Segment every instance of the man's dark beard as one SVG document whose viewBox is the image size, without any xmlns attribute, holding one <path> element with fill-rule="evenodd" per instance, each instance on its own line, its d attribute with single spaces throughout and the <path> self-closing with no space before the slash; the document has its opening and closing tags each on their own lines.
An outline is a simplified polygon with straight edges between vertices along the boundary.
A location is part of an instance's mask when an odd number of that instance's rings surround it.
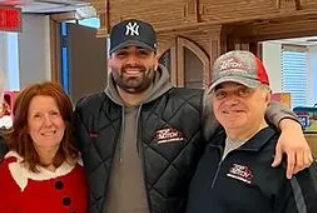
<svg viewBox="0 0 317 213">
<path fill-rule="evenodd" d="M 132 65 L 127 65 L 123 67 L 122 67 L 119 75 L 116 71 L 112 72 L 114 80 L 119 87 L 126 92 L 132 94 L 137 94 L 142 92 L 149 88 L 152 83 L 153 83 L 154 75 L 154 66 L 150 68 L 147 70 L 145 66 L 140 65 L 130 66 Z M 128 85 L 130 81 L 137 80 L 136 76 L 134 80 L 132 76 L 129 79 L 125 78 L 125 70 L 128 69 L 139 69 L 141 73 L 142 76 L 138 85 L 134 86 Z"/>
</svg>

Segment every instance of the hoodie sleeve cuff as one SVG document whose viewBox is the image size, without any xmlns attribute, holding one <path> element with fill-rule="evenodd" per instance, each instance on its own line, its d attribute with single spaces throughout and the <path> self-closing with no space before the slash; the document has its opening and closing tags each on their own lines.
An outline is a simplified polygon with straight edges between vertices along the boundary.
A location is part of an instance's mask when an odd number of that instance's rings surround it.
<svg viewBox="0 0 317 213">
<path fill-rule="evenodd" d="M 288 119 L 293 120 L 299 124 L 301 127 L 301 124 L 296 114 L 292 111 L 281 105 L 280 103 L 276 102 L 270 102 L 270 103 L 266 112 L 266 118 L 269 123 L 273 125 L 278 129 L 281 130 L 280 122 L 284 119 Z"/>
</svg>

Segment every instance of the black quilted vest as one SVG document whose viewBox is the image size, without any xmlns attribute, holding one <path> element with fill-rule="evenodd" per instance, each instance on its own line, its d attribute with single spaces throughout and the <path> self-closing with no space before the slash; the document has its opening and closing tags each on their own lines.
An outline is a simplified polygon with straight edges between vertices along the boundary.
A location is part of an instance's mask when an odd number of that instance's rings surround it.
<svg viewBox="0 0 317 213">
<path fill-rule="evenodd" d="M 151 213 L 183 213 L 186 205 L 189 184 L 195 170 L 199 157 L 201 156 L 205 146 L 202 133 L 202 99 L 203 94 L 201 90 L 179 89 L 174 88 L 169 91 L 155 100 L 145 104 L 142 107 L 139 119 L 138 137 L 139 155 L 142 160 L 147 195 Z M 76 124 L 76 134 L 79 147 L 82 155 L 90 189 L 89 213 L 103 213 L 110 173 L 116 145 L 119 141 L 121 125 L 122 107 L 114 103 L 103 93 L 93 95 L 89 96 L 79 101 L 75 110 Z M 171 131 L 166 136 L 166 130 Z"/>
</svg>

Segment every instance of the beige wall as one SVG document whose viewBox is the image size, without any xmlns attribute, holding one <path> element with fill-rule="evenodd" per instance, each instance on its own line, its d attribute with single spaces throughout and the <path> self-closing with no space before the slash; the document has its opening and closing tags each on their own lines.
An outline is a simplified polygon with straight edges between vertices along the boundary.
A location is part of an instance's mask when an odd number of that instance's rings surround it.
<svg viewBox="0 0 317 213">
<path fill-rule="evenodd" d="M 266 68 L 269 75 L 271 89 L 275 92 L 281 92 L 281 44 L 276 43 L 264 42 L 263 45 L 263 62 Z"/>
<path fill-rule="evenodd" d="M 20 88 L 23 88 L 27 85 L 36 82 L 51 79 L 50 58 L 50 44 L 49 21 L 49 17 L 42 15 L 37 15 L 23 14 L 23 29 L 21 34 L 19 34 L 19 68 Z"/>
<path fill-rule="evenodd" d="M 19 88 L 19 66 L 18 59 L 19 61 L 18 40 L 18 33 L 6 32 L 0 32 L 0 70 L 2 73 L 4 78 L 4 88 L 7 90 L 18 90 Z"/>
<path fill-rule="evenodd" d="M 275 92 L 281 92 L 281 43 L 271 42 L 263 42 L 263 61 L 266 67 L 270 77 L 271 89 Z M 311 106 L 317 102 L 317 92 L 316 94 L 317 88 L 317 45 L 313 46 L 308 46 L 309 51 L 307 57 L 307 76 L 308 84 L 307 101 L 307 105 Z"/>
</svg>

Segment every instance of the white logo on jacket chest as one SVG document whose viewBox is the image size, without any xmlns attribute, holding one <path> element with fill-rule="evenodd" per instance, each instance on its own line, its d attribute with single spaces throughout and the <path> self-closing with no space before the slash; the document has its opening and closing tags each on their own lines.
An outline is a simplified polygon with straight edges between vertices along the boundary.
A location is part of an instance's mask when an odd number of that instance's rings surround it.
<svg viewBox="0 0 317 213">
<path fill-rule="evenodd" d="M 154 140 L 156 140 L 158 144 L 164 143 L 168 143 L 170 142 L 183 140 L 183 134 L 179 131 L 173 128 L 170 127 L 168 128 L 161 129 L 156 131 Z"/>
<path fill-rule="evenodd" d="M 232 166 L 227 174 L 228 177 L 242 181 L 246 183 L 251 184 L 251 182 L 254 176 L 252 172 L 248 167 L 249 166 L 245 166 L 237 164 L 233 164 L 233 166 Z"/>
</svg>

